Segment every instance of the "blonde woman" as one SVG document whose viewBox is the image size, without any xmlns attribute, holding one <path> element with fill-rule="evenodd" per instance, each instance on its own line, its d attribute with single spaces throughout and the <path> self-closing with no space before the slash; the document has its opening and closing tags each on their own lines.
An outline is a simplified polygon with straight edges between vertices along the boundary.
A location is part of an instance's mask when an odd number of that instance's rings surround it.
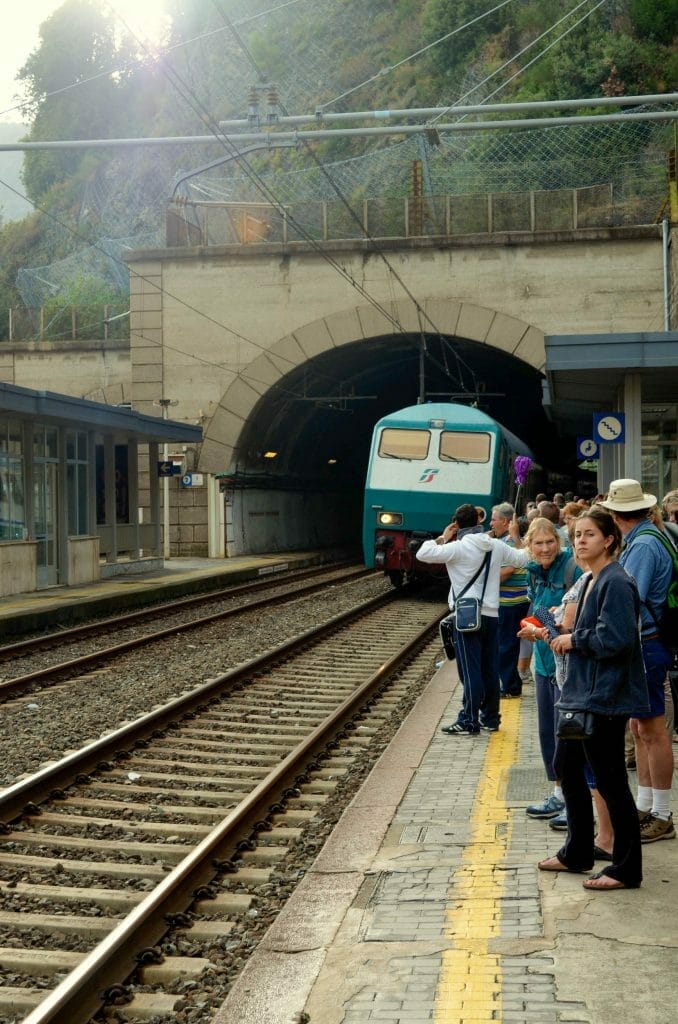
<svg viewBox="0 0 678 1024">
<path fill-rule="evenodd" d="M 531 522 L 524 540 L 531 558 L 528 564 L 528 595 L 534 608 L 551 608 L 560 604 L 565 593 L 582 572 L 569 550 L 563 550 L 561 537 L 555 524 L 546 518 L 538 517 Z M 554 656 L 547 642 L 541 639 L 541 631 L 531 625 L 519 630 L 518 637 L 535 643 L 534 672 L 540 747 L 547 778 L 553 785 L 553 791 L 540 803 L 528 806 L 526 812 L 530 817 L 546 819 L 555 818 L 564 810 L 564 800 L 554 767 L 556 714 L 555 703 L 558 697 L 555 675 L 556 669 Z"/>
</svg>

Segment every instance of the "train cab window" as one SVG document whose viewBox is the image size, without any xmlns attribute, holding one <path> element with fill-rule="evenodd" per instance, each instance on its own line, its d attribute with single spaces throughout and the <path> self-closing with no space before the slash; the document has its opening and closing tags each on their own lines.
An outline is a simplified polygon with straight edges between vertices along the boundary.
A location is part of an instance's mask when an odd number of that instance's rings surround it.
<svg viewBox="0 0 678 1024">
<path fill-rule="evenodd" d="M 443 431 L 440 435 L 440 461 L 458 461 L 478 463 L 485 463 L 489 461 L 491 448 L 491 437 L 490 433 L 477 432 Z"/>
<path fill-rule="evenodd" d="M 429 430 L 384 428 L 381 433 L 379 444 L 378 455 L 383 458 L 388 458 L 418 460 L 425 460 L 428 456 L 430 441 L 430 434 Z"/>
</svg>

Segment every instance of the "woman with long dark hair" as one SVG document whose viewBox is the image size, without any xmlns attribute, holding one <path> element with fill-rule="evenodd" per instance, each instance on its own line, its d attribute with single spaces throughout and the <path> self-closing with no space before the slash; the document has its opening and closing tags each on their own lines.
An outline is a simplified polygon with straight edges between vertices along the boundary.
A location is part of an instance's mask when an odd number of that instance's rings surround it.
<svg viewBox="0 0 678 1024">
<path fill-rule="evenodd" d="M 580 596 L 572 632 L 556 637 L 550 644 L 556 654 L 570 654 L 559 706 L 560 711 L 590 711 L 595 725 L 591 736 L 585 739 L 558 739 L 555 760 L 565 799 L 568 827 L 567 841 L 555 856 L 538 863 L 540 870 L 582 872 L 592 870 L 594 859 L 594 824 L 592 804 L 585 772 L 587 760 L 595 775 L 599 790 L 607 805 L 615 835 L 611 863 L 582 883 L 588 890 L 603 891 L 638 887 L 643 879 L 639 819 L 628 783 L 624 754 L 624 732 L 628 718 L 647 711 L 649 706 L 639 634 L 640 602 L 635 582 L 615 560 L 622 536 L 610 513 L 596 505 L 577 519 L 575 527 L 575 549 L 578 557 L 587 564 L 592 576 Z"/>
</svg>

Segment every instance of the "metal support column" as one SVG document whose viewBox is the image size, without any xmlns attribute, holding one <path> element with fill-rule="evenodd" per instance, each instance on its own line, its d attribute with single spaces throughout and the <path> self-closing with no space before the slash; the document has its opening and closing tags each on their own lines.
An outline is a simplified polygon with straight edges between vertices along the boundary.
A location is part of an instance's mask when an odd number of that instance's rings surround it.
<svg viewBox="0 0 678 1024">
<path fill-rule="evenodd" d="M 625 414 L 625 438 L 623 468 L 623 476 L 637 480 L 642 483 L 642 418 L 641 409 L 642 393 L 641 376 L 637 373 L 627 373 L 624 378 L 623 395 L 623 410 Z"/>
</svg>

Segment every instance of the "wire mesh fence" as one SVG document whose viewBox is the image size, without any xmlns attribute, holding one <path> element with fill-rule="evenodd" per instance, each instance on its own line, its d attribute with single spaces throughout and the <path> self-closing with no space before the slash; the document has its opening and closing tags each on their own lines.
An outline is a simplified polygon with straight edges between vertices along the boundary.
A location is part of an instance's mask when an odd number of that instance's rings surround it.
<svg viewBox="0 0 678 1024">
<path fill-rule="evenodd" d="M 200 202 L 185 203 L 172 209 L 168 225 L 167 245 L 251 245 L 266 243 L 356 241 L 366 238 L 377 240 L 426 237 L 444 237 L 566 231 L 654 223 L 661 209 L 659 197 L 621 197 L 609 183 L 585 188 L 483 194 L 364 199 L 348 203 L 340 202 L 289 203 L 282 207 L 263 204 Z"/>
</svg>

